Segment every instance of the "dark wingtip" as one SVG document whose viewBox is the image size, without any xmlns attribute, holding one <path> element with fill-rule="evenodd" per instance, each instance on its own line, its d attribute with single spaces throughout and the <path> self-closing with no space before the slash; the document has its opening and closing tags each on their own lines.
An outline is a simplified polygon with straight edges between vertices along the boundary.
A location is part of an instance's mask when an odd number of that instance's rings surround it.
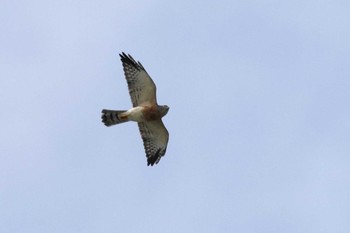
<svg viewBox="0 0 350 233">
<path fill-rule="evenodd" d="M 142 70 L 146 71 L 142 64 L 141 63 L 136 61 L 130 54 L 127 54 L 123 52 L 120 54 L 119 55 L 121 59 L 122 63 L 124 63 L 128 64 L 132 66 L 138 70 L 139 70 L 143 69 Z"/>
<path fill-rule="evenodd" d="M 136 62 L 133 60 L 132 55 L 131 57 L 129 53 L 128 55 L 123 52 L 120 54 L 119 53 L 122 62 L 129 63 L 127 64 L 134 65 Z"/>
<path fill-rule="evenodd" d="M 127 55 L 123 52 L 118 55 L 123 59 L 123 58 L 127 58 Z"/>
<path fill-rule="evenodd" d="M 147 158 L 147 162 L 148 162 L 147 166 L 151 165 L 152 167 L 154 164 L 158 164 L 158 161 L 159 163 L 161 156 L 162 158 L 162 154 L 160 153 L 161 151 L 160 147 L 154 155 Z"/>
<path fill-rule="evenodd" d="M 149 158 L 147 161 L 147 166 L 151 166 L 149 165 L 154 166 L 152 165 L 156 164 L 156 159 L 152 158 Z"/>
</svg>

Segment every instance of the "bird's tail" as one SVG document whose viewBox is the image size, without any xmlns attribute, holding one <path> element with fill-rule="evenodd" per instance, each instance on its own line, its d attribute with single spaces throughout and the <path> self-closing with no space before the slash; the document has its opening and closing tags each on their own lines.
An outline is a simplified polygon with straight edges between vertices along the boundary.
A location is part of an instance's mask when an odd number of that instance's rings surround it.
<svg viewBox="0 0 350 233">
<path fill-rule="evenodd" d="M 107 126 L 111 126 L 117 124 L 123 123 L 129 121 L 127 116 L 126 114 L 122 115 L 127 111 L 123 110 L 111 110 L 103 109 L 101 119 L 102 117 L 102 122 Z"/>
</svg>

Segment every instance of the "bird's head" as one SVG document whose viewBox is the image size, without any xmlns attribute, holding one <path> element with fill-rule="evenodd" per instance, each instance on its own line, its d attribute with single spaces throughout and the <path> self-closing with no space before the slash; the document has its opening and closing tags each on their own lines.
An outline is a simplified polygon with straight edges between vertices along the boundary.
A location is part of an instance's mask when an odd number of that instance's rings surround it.
<svg viewBox="0 0 350 233">
<path fill-rule="evenodd" d="M 161 117 L 165 116 L 168 112 L 169 111 L 169 107 L 166 105 L 160 105 L 158 106 L 158 110 L 160 113 Z"/>
</svg>

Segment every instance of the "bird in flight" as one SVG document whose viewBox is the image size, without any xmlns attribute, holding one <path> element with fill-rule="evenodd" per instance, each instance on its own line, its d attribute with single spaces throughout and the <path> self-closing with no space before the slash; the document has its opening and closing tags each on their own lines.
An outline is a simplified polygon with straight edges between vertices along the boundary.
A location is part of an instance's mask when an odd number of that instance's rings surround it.
<svg viewBox="0 0 350 233">
<path fill-rule="evenodd" d="M 158 105 L 156 97 L 156 86 L 153 81 L 140 62 L 136 62 L 130 54 L 127 55 L 123 52 L 120 56 L 122 63 L 127 84 L 133 107 L 128 110 L 112 110 L 102 109 L 102 121 L 106 126 L 110 126 L 130 121 L 134 121 L 137 122 L 144 146 L 147 159 L 147 164 L 152 166 L 160 161 L 161 157 L 165 155 L 169 138 L 169 134 L 161 119 L 168 113 L 169 107 L 166 105 Z"/>
</svg>

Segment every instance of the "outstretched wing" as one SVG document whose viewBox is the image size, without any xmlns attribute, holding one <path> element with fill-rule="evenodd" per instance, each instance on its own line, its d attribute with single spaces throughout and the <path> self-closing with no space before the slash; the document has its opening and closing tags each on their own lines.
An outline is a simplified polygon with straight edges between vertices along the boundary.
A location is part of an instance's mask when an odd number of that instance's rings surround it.
<svg viewBox="0 0 350 233">
<path fill-rule="evenodd" d="M 169 138 L 169 134 L 162 121 L 160 120 L 155 120 L 157 121 L 152 121 L 142 122 L 138 123 L 139 129 L 142 137 L 147 158 L 147 163 L 152 166 L 158 163 L 161 158 L 161 157 L 165 155 Z"/>
<path fill-rule="evenodd" d="M 144 68 L 141 63 L 134 60 L 131 55 L 126 55 L 124 52 L 120 55 L 123 66 L 124 72 L 127 82 L 130 96 L 132 101 L 133 107 L 145 105 L 156 105 L 156 87 L 153 81 Z"/>
</svg>

